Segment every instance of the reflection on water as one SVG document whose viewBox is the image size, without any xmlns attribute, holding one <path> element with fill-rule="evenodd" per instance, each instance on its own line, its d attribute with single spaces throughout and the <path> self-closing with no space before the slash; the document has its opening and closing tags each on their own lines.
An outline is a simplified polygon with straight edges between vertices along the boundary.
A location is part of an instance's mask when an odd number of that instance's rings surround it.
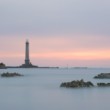
<svg viewBox="0 0 110 110">
<path fill-rule="evenodd" d="M 61 88 L 59 87 L 62 82 L 76 80 L 84 79 L 86 81 L 91 81 L 95 84 L 102 81 L 105 82 L 110 82 L 110 80 L 108 79 L 101 80 L 95 79 L 93 79 L 94 76 L 102 72 L 110 72 L 110 69 L 8 69 L 4 70 L 0 70 L 0 73 L 5 72 L 16 72 L 20 73 L 24 75 L 24 77 L 8 78 L 0 78 L 0 110 L 73 110 L 71 109 L 78 110 L 110 110 L 110 103 L 109 105 L 110 99 L 110 89 L 109 87 L 101 88 L 95 88 L 97 87 L 91 88 L 69 89 L 65 88 Z"/>
</svg>

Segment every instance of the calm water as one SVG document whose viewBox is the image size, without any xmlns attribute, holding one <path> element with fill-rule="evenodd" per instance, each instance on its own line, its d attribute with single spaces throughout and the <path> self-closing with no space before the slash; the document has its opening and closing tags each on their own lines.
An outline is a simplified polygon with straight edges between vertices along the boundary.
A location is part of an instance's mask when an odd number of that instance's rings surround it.
<svg viewBox="0 0 110 110">
<path fill-rule="evenodd" d="M 97 80 L 93 79 L 94 76 L 99 73 L 104 72 L 110 72 L 110 69 L 8 69 L 4 70 L 2 69 L 1 68 L 0 73 L 5 72 L 16 72 L 20 73 L 24 75 L 24 77 L 8 78 L 0 78 L 0 110 L 110 110 L 110 87 L 100 88 L 95 88 L 97 87 L 92 88 L 88 88 L 74 89 L 61 88 L 59 87 L 62 82 L 75 80 L 84 78 L 83 79 L 86 81 L 91 81 L 95 84 L 98 82 L 110 82 L 110 80 L 109 79 L 101 80 Z"/>
</svg>

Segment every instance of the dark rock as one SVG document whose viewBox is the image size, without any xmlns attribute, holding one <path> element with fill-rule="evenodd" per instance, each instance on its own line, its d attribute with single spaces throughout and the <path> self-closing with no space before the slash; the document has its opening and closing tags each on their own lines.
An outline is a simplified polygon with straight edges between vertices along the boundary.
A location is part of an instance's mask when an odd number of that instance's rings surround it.
<svg viewBox="0 0 110 110">
<path fill-rule="evenodd" d="M 110 83 L 97 83 L 97 86 L 100 87 L 105 87 L 110 86 Z"/>
<path fill-rule="evenodd" d="M 9 72 L 1 74 L 1 77 L 11 77 L 20 76 L 24 76 L 18 73 L 7 73 Z"/>
<path fill-rule="evenodd" d="M 92 82 L 88 81 L 89 82 L 84 82 L 84 80 L 82 79 L 80 80 L 76 80 L 69 82 L 65 82 L 60 85 L 60 87 L 68 87 L 73 88 L 86 87 L 93 87 L 94 86 Z"/>
<path fill-rule="evenodd" d="M 99 74 L 93 78 L 100 79 L 110 79 L 110 73 L 102 73 L 100 74 Z"/>
<path fill-rule="evenodd" d="M 6 67 L 7 66 L 3 63 L 0 63 L 0 69 L 5 69 Z"/>
</svg>

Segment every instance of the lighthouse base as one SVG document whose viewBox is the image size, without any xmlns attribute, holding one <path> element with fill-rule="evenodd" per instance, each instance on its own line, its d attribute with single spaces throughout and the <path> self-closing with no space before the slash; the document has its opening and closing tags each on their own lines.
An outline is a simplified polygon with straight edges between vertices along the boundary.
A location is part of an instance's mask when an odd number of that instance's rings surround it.
<svg viewBox="0 0 110 110">
<path fill-rule="evenodd" d="M 22 68 L 37 68 L 39 67 L 31 64 L 31 63 L 29 64 L 23 64 L 19 67 Z"/>
</svg>

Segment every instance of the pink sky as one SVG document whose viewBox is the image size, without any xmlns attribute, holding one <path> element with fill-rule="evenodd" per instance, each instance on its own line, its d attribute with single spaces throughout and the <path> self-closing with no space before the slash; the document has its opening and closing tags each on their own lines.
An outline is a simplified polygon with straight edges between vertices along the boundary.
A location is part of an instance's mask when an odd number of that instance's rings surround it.
<svg viewBox="0 0 110 110">
<path fill-rule="evenodd" d="M 109 43 L 110 39 L 109 37 L 101 36 L 94 36 L 84 35 L 80 35 L 76 34 L 78 35 L 65 35 L 60 36 L 56 35 L 52 36 L 28 36 L 30 44 L 30 59 L 33 64 L 41 66 L 68 66 L 66 65 L 73 66 L 78 66 L 103 67 L 109 67 L 110 63 L 110 48 L 109 50 L 110 45 Z M 3 62 L 7 65 L 19 65 L 23 63 L 24 63 L 25 43 L 26 39 L 27 39 L 24 35 L 23 37 L 15 36 L 0 36 L 0 56 L 1 62 Z"/>
<path fill-rule="evenodd" d="M 110 67 L 110 24 L 110 0 L 54 0 L 0 0 L 0 57 L 0 61 L 3 62 L 7 65 L 21 65 L 24 61 L 25 42 L 28 37 L 30 44 L 30 58 L 32 63 L 36 65 L 43 66 L 80 66 L 103 67 Z"/>
</svg>

